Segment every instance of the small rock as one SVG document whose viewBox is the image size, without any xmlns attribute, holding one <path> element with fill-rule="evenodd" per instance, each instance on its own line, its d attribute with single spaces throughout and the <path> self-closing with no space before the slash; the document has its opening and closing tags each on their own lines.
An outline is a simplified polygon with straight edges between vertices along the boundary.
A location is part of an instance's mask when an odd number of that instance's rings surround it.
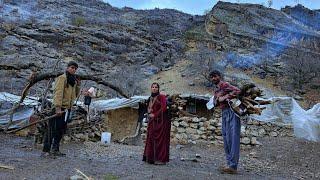
<svg viewBox="0 0 320 180">
<path fill-rule="evenodd" d="M 200 138 L 200 135 L 191 135 L 191 138 L 192 140 L 196 140 Z"/>
<path fill-rule="evenodd" d="M 254 158 L 258 158 L 257 153 L 255 152 L 250 152 L 249 155 L 250 156 Z"/>
<path fill-rule="evenodd" d="M 297 95 L 293 97 L 295 98 L 294 99 L 299 101 L 303 100 L 303 97 L 302 97 L 298 95 Z"/>
<path fill-rule="evenodd" d="M 184 146 L 179 144 L 177 146 L 176 144 L 176 149 L 180 149 L 184 148 Z"/>
<path fill-rule="evenodd" d="M 279 136 L 278 135 L 278 133 L 273 131 L 273 132 L 270 133 L 270 136 L 275 137 Z"/>
<path fill-rule="evenodd" d="M 250 139 L 248 137 L 244 137 L 241 141 L 242 143 L 246 145 L 250 144 Z"/>
<path fill-rule="evenodd" d="M 174 121 L 173 124 L 174 126 L 178 127 L 179 126 L 179 122 L 178 121 Z"/>
<path fill-rule="evenodd" d="M 194 118 L 192 118 L 192 122 L 197 123 L 201 122 L 200 121 L 200 119 L 196 117 Z"/>
<path fill-rule="evenodd" d="M 186 131 L 187 134 L 196 134 L 197 132 L 197 130 L 192 128 L 187 128 Z"/>
<path fill-rule="evenodd" d="M 258 130 L 259 137 L 260 136 L 264 136 L 266 132 L 265 129 L 262 128 Z"/>
<path fill-rule="evenodd" d="M 186 132 L 186 129 L 184 128 L 177 128 L 178 133 L 182 133 Z"/>
<path fill-rule="evenodd" d="M 204 127 L 200 127 L 199 130 L 201 131 L 205 131 L 205 128 Z"/>
<path fill-rule="evenodd" d="M 256 137 L 252 137 L 251 140 L 251 144 L 256 145 L 257 143 L 257 138 Z"/>
<path fill-rule="evenodd" d="M 176 126 L 171 126 L 171 132 L 176 132 L 177 128 Z"/>
<path fill-rule="evenodd" d="M 258 136 L 258 132 L 254 130 L 252 130 L 250 134 L 253 136 L 257 137 Z"/>
<path fill-rule="evenodd" d="M 219 140 L 223 141 L 223 137 L 221 136 L 215 136 L 216 141 L 217 140 Z"/>
<path fill-rule="evenodd" d="M 197 130 L 197 134 L 201 135 L 205 133 L 205 132 L 201 130 Z"/>
<path fill-rule="evenodd" d="M 209 121 L 211 125 L 216 125 L 217 124 L 217 120 L 215 119 L 210 119 Z"/>
<path fill-rule="evenodd" d="M 202 140 L 203 139 L 207 139 L 208 137 L 205 135 L 201 135 Z"/>
<path fill-rule="evenodd" d="M 184 127 L 188 127 L 189 125 L 187 122 L 183 121 L 181 123 L 180 121 L 180 125 Z"/>
<path fill-rule="evenodd" d="M 192 123 L 191 122 L 190 127 L 196 129 L 198 128 L 198 124 L 196 123 Z"/>
<path fill-rule="evenodd" d="M 246 134 L 246 127 L 245 126 L 241 126 L 241 134 L 244 135 Z"/>
<path fill-rule="evenodd" d="M 64 141 L 66 142 L 70 142 L 71 141 L 71 137 L 66 135 L 66 136 L 63 137 Z"/>
</svg>

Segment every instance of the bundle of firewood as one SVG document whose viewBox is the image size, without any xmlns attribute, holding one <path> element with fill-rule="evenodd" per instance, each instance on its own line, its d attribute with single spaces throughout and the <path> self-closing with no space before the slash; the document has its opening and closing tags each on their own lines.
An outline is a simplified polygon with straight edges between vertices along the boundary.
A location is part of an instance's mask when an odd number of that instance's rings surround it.
<svg viewBox="0 0 320 180">
<path fill-rule="evenodd" d="M 258 100 L 256 99 L 257 97 L 262 98 L 263 94 L 263 91 L 257 87 L 256 86 L 256 85 L 252 83 L 244 85 L 241 89 L 241 93 L 239 94 L 237 99 L 235 99 L 231 100 L 232 104 L 231 105 L 238 115 L 261 114 L 262 112 L 266 107 L 260 107 L 260 105 L 262 105 L 271 104 L 272 102 L 268 100 Z"/>
<path fill-rule="evenodd" d="M 87 111 L 81 107 L 77 105 L 74 109 L 72 117 L 72 121 L 68 124 L 66 135 L 73 137 L 74 134 L 78 134 L 87 132 L 98 131 L 100 132 L 101 122 L 102 124 L 101 118 L 93 118 L 88 121 L 87 118 Z M 37 123 L 36 127 L 35 138 L 35 143 L 40 144 L 42 144 L 44 139 L 45 133 L 47 133 L 48 129 L 48 123 L 46 122 L 39 122 L 41 123 Z M 54 114 L 54 109 L 52 108 L 47 108 L 38 113 L 37 112 L 37 117 L 40 119 L 50 116 Z"/>
<path fill-rule="evenodd" d="M 170 103 L 168 105 L 170 116 L 171 118 L 182 117 L 186 116 L 195 117 L 196 115 L 190 113 L 185 110 L 187 105 L 188 100 L 184 99 L 181 96 L 180 98 L 180 94 L 173 94 L 175 95 L 171 95 L 168 100 Z"/>
</svg>

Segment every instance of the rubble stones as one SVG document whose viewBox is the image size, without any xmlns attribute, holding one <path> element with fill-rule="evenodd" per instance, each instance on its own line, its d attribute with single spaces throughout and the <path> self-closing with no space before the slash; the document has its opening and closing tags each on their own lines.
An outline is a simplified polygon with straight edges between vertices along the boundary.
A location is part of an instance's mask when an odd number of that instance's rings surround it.
<svg viewBox="0 0 320 180">
<path fill-rule="evenodd" d="M 203 117 L 200 118 L 196 117 L 178 117 L 171 120 L 171 143 L 178 144 L 198 144 L 201 142 L 205 142 L 208 144 L 223 144 L 221 116 L 216 111 L 213 115 L 213 118 L 208 119 Z M 242 124 L 241 129 L 241 144 L 248 146 L 262 145 L 259 141 L 258 142 L 259 137 L 269 136 L 273 137 L 282 136 L 293 136 L 293 129 L 292 125 L 283 124 L 266 122 L 262 122 L 250 119 L 247 124 Z M 144 124 L 145 127 L 142 127 L 143 131 L 141 132 L 146 133 L 146 125 L 148 124 Z M 143 133 L 143 139 L 146 137 Z"/>
</svg>

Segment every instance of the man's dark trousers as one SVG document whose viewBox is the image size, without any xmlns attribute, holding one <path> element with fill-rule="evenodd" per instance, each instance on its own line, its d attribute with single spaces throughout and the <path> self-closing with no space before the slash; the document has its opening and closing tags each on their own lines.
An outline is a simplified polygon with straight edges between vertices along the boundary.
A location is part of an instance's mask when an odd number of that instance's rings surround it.
<svg viewBox="0 0 320 180">
<path fill-rule="evenodd" d="M 48 129 L 46 133 L 44 143 L 43 152 L 50 152 L 51 146 L 53 151 L 59 151 L 59 148 L 60 142 L 66 130 L 67 124 L 65 121 L 65 114 L 64 112 L 62 116 L 59 116 L 49 120 L 48 127 Z"/>
<path fill-rule="evenodd" d="M 233 169 L 237 169 L 238 167 L 239 156 L 240 150 L 240 133 L 241 125 L 239 117 L 229 108 L 231 107 L 227 107 L 222 110 L 222 132 L 224 143 L 224 148 L 226 155 L 227 165 Z"/>
</svg>

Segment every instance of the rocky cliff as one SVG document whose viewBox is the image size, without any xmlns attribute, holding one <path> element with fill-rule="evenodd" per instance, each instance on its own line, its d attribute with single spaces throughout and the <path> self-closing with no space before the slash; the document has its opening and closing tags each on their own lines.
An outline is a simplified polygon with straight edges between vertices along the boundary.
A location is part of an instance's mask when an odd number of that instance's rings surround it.
<svg viewBox="0 0 320 180">
<path fill-rule="evenodd" d="M 301 20 L 296 12 L 311 13 L 318 14 L 318 11 L 313 11 L 298 7 L 292 9 L 286 8 L 280 11 L 264 7 L 260 5 L 244 4 L 235 4 L 223 2 L 218 2 L 206 16 L 193 16 L 171 9 L 136 10 L 129 8 L 119 9 L 97 0 L 92 1 L 78 0 L 65 1 L 61 0 L 5 0 L 1 6 L 0 50 L 1 82 L 5 82 L 0 85 L 1 91 L 11 89 L 21 90 L 32 71 L 47 72 L 57 69 L 63 70 L 66 62 L 72 59 L 80 63 L 79 73 L 98 76 L 122 88 L 129 94 L 138 94 L 142 91 L 139 83 L 156 73 L 173 65 L 182 59 L 189 61 L 190 65 L 184 70 L 184 76 L 188 74 L 192 77 L 200 74 L 203 69 L 207 70 L 218 66 L 224 68 L 230 67 L 243 69 L 254 68 L 255 73 L 265 73 L 277 71 L 273 67 L 273 63 L 278 63 L 286 59 L 295 58 L 296 52 L 301 52 L 319 58 L 320 54 L 320 42 L 319 23 L 314 16 L 305 16 L 311 24 Z M 263 66 L 267 61 L 272 66 Z M 115 96 L 115 93 L 110 92 L 109 96 Z M 40 84 L 37 88 L 45 86 Z"/>
<path fill-rule="evenodd" d="M 181 38 L 184 31 L 194 24 L 192 16 L 173 10 L 162 10 L 138 11 L 130 8 L 118 9 L 99 1 L 64 1 L 60 0 L 30 1 L 5 1 L 1 8 L 2 10 L 0 35 L 1 39 L 1 52 L 0 61 L 2 65 L 10 65 L 23 70 L 13 71 L 2 70 L 3 75 L 1 81 L 9 80 L 23 85 L 31 69 L 38 71 L 51 71 L 59 59 L 63 63 L 58 63 L 58 69 L 64 69 L 64 61 L 75 60 L 80 64 L 80 73 L 89 74 L 98 74 L 107 80 L 125 89 L 129 89 L 128 93 L 137 93 L 139 87 L 134 85 L 144 78 L 174 64 L 176 59 L 183 54 L 184 43 Z M 8 88 L 4 85 L 3 89 Z"/>
</svg>

